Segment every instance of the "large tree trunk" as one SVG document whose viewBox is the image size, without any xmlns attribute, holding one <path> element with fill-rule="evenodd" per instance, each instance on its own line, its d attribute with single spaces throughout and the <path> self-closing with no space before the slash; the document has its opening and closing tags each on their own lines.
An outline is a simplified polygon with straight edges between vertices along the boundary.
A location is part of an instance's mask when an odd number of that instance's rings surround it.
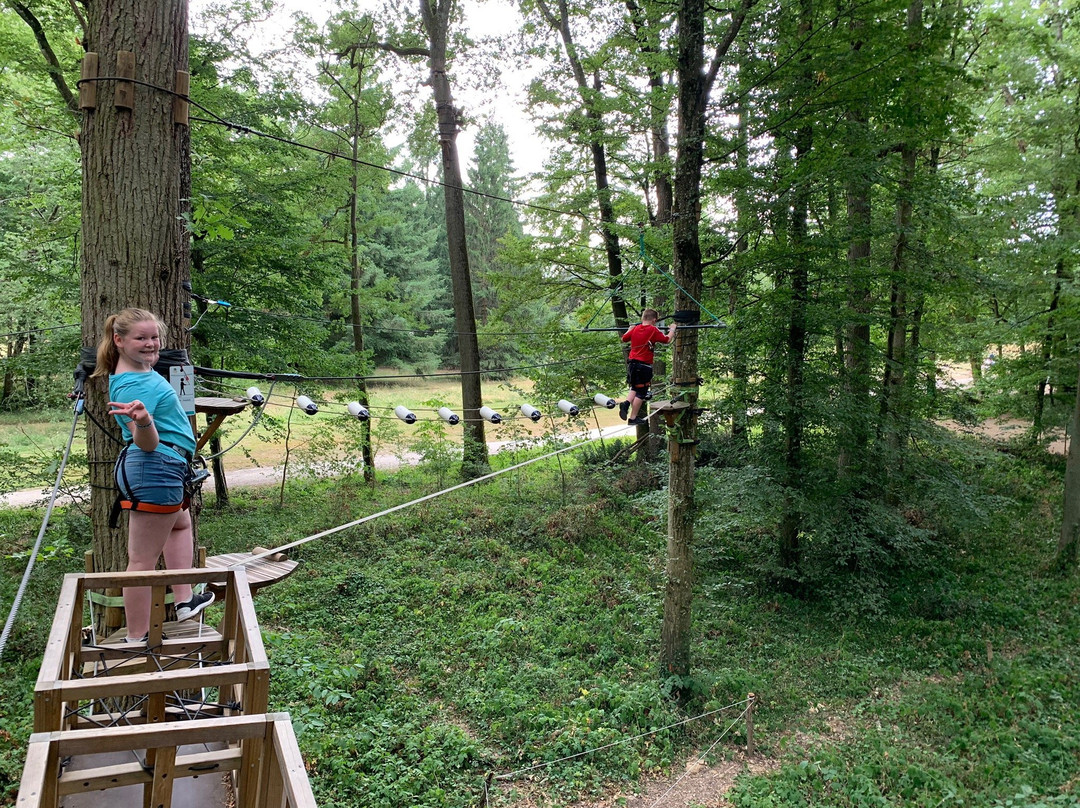
<svg viewBox="0 0 1080 808">
<path fill-rule="evenodd" d="M 844 330 L 844 363 L 843 392 L 846 414 L 838 454 L 838 473 L 842 479 L 853 478 L 853 485 L 858 488 L 864 470 L 869 438 L 870 346 L 870 315 L 872 300 L 870 281 L 871 232 L 871 163 L 867 153 L 868 123 L 867 99 L 861 96 L 853 101 L 846 115 L 851 134 L 852 143 L 850 151 L 846 195 L 848 230 L 848 267 L 850 276 L 847 294 L 849 319 Z M 856 53 L 862 49 L 861 33 L 865 23 L 855 14 L 849 26 L 852 51 Z"/>
<path fill-rule="evenodd" d="M 1070 440 L 1067 461 L 1064 491 L 1063 518 L 1057 549 L 1056 563 L 1060 569 L 1069 573 L 1075 568 L 1080 557 L 1080 441 L 1076 440 L 1080 432 L 1080 374 L 1078 374 L 1078 386 L 1074 402 L 1074 407 L 1070 423 L 1069 436 Z"/>
<path fill-rule="evenodd" d="M 82 345 L 96 346 L 106 316 L 126 306 L 140 306 L 158 313 L 168 326 L 168 347 L 186 349 L 190 341 L 185 325 L 187 293 L 183 286 L 190 278 L 189 238 L 181 216 L 188 206 L 188 127 L 173 122 L 173 96 L 142 85 L 134 86 L 132 110 L 114 106 L 115 81 L 97 84 L 97 108 L 85 111 L 81 137 L 83 173 L 81 283 Z M 162 88 L 174 89 L 177 71 L 188 71 L 187 0 L 91 0 L 88 7 L 87 50 L 99 54 L 100 76 L 116 76 L 118 52 L 134 52 L 136 79 Z M 107 382 L 100 378 L 87 385 L 87 411 L 94 419 L 87 431 L 95 568 L 107 572 L 126 568 L 126 530 L 109 530 L 108 517 L 114 494 L 111 465 L 119 449 L 119 429 L 106 411 Z"/>
<path fill-rule="evenodd" d="M 699 238 L 700 194 L 705 114 L 708 91 L 704 78 L 704 0 L 680 0 L 678 16 L 678 104 L 679 128 L 675 174 L 673 225 L 674 276 L 679 287 L 675 297 L 677 310 L 697 310 L 702 287 L 701 255 Z M 699 391 L 692 384 L 680 390 L 690 408 L 682 411 L 678 424 L 678 433 L 669 443 L 669 492 L 666 582 L 661 640 L 661 672 L 679 676 L 689 676 L 691 633 L 693 576 L 692 544 L 694 527 L 695 459 L 692 443 L 696 438 L 696 405 Z M 698 374 L 698 333 L 695 328 L 676 333 L 673 355 L 674 381 L 697 379 Z"/>
<path fill-rule="evenodd" d="M 809 303 L 809 254 L 808 221 L 811 186 L 810 172 L 804 168 L 813 144 L 813 129 L 809 123 L 802 123 L 794 136 L 796 185 L 793 191 L 791 234 L 793 256 L 790 274 L 791 299 L 789 315 L 786 352 L 787 359 L 784 415 L 784 483 L 787 490 L 784 500 L 780 527 L 779 550 L 781 564 L 793 577 L 797 575 L 801 560 L 800 534 L 802 519 L 796 496 L 802 487 L 804 475 L 802 449 L 802 441 L 805 425 L 805 406 L 804 372 L 807 338 L 807 310 Z M 801 40 L 808 36 L 812 27 L 812 0 L 800 0 L 799 32 Z M 800 79 L 804 92 L 813 86 L 813 77 L 806 71 Z"/>
<path fill-rule="evenodd" d="M 732 18 L 707 70 L 704 61 L 705 0 L 680 0 L 678 11 L 678 112 L 679 128 L 675 169 L 673 220 L 673 247 L 676 309 L 697 312 L 703 288 L 699 224 L 701 213 L 701 185 L 706 117 L 709 94 L 722 61 L 738 33 L 752 0 L 746 0 L 732 14 Z M 698 330 L 688 329 L 676 334 L 673 356 L 673 375 L 682 400 L 691 406 L 681 411 L 674 435 L 669 441 L 669 494 L 666 580 L 660 654 L 660 672 L 683 677 L 690 673 L 691 626 L 694 573 L 692 555 L 694 524 L 696 414 L 698 365 Z"/>
<path fill-rule="evenodd" d="M 459 129 L 459 113 L 455 107 L 447 73 L 446 47 L 452 0 L 439 0 L 435 8 L 429 0 L 420 0 L 420 11 L 430 42 L 430 77 L 437 113 L 443 172 L 446 225 L 457 334 L 462 373 L 461 380 L 464 416 L 464 450 L 462 477 L 471 478 L 487 472 L 488 454 L 483 420 L 479 412 L 482 402 L 478 340 L 470 268 L 466 240 L 462 178 L 456 140 Z"/>
</svg>

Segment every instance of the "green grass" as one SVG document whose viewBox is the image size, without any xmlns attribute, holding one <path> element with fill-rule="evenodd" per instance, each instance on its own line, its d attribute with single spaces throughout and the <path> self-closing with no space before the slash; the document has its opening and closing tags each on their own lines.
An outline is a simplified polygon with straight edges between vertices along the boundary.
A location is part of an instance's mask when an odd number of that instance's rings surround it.
<svg viewBox="0 0 1080 808">
<path fill-rule="evenodd" d="M 486 776 L 551 764 L 492 784 L 492 805 L 561 805 L 631 787 L 642 776 L 677 774 L 685 757 L 712 744 L 736 714 L 730 711 L 570 760 L 555 761 L 739 701 L 752 691 L 762 698 L 755 720 L 758 746 L 774 766 L 770 775 L 742 776 L 730 798 L 737 806 L 1059 806 L 1080 804 L 1080 581 L 1048 574 L 1062 470 L 992 454 L 968 478 L 994 506 L 983 531 L 952 537 L 933 571 L 894 581 L 886 607 L 873 616 L 847 617 L 842 602 L 806 601 L 776 594 L 714 549 L 725 536 L 700 536 L 692 679 L 673 683 L 656 671 L 665 557 L 662 496 L 633 494 L 635 471 L 571 459 L 541 464 L 297 548 L 302 565 L 292 577 L 260 594 L 255 602 L 272 664 L 271 709 L 291 712 L 320 806 L 477 805 Z M 215 553 L 277 545 L 429 492 L 439 484 L 421 469 L 409 469 L 368 488 L 355 480 L 290 483 L 283 509 L 272 491 L 238 491 L 228 512 L 203 515 L 200 537 Z M 30 692 L 62 570 L 77 569 L 79 519 L 70 516 L 49 540 L 62 551 L 40 565 L 0 681 L 0 793 L 11 801 L 29 728 Z M 38 515 L 0 511 L 0 547 L 6 555 L 30 545 Z M 0 602 L 8 605 L 24 561 L 4 557 Z M 740 724 L 714 749 L 713 758 L 737 758 L 744 738 Z M 685 705 L 668 698 L 676 683 L 691 695 Z"/>
<path fill-rule="evenodd" d="M 279 385 L 266 409 L 266 415 L 235 450 L 224 457 L 227 470 L 255 465 L 270 466 L 283 463 L 287 447 L 304 458 L 306 452 L 320 458 L 330 449 L 338 455 L 355 456 L 355 438 L 349 430 L 357 423 L 344 414 L 344 404 L 355 397 L 355 390 L 308 391 L 316 401 L 337 402 L 323 407 L 315 416 L 302 415 L 289 404 L 295 392 L 291 386 Z M 390 454 L 415 450 L 414 444 L 426 442 L 421 430 L 427 419 L 436 418 L 433 410 L 444 404 L 461 414 L 461 385 L 456 377 L 411 378 L 407 380 L 372 381 L 368 387 L 377 450 Z M 71 430 L 72 412 L 67 408 L 42 413 L 0 414 L 0 492 L 53 483 L 56 468 L 50 468 L 57 454 L 63 450 Z M 485 403 L 506 416 L 516 416 L 523 397 L 517 390 L 532 388 L 529 379 L 515 379 L 489 383 L 485 386 Z M 551 434 L 553 423 L 546 418 L 536 425 L 526 419 L 508 420 L 501 425 L 486 425 L 488 441 L 514 440 Z M 554 418 L 554 427 L 561 432 L 621 424 L 615 410 L 596 409 L 595 413 L 571 419 L 547 406 Z M 252 423 L 253 409 L 226 419 L 218 433 L 225 448 L 238 440 Z M 400 404 L 416 412 L 421 422 L 410 428 L 394 416 L 393 408 Z M 85 418 L 80 418 L 74 444 L 75 453 L 85 452 Z M 447 427 L 441 440 L 460 444 L 461 429 Z M 79 468 L 72 467 L 73 480 L 78 477 Z M 262 393 L 269 394 L 269 385 L 263 384 Z M 383 375 L 392 375 L 392 370 L 382 370 Z M 199 416 L 200 429 L 205 419 Z"/>
</svg>

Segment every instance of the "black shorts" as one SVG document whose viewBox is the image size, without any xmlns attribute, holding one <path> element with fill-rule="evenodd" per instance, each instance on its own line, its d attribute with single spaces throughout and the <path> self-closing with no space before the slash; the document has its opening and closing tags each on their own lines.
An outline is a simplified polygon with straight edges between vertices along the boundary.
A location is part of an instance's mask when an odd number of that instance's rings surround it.
<svg viewBox="0 0 1080 808">
<path fill-rule="evenodd" d="M 627 381 L 629 388 L 637 392 L 642 392 L 647 391 L 651 383 L 653 376 L 653 370 L 652 365 L 641 362 L 638 360 L 629 360 L 627 368 Z"/>
</svg>

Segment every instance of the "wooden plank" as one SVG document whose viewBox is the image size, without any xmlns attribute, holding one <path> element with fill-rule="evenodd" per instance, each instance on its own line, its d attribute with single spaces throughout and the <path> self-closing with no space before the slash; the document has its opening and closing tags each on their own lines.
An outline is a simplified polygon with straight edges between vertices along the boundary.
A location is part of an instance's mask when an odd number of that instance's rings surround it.
<svg viewBox="0 0 1080 808">
<path fill-rule="evenodd" d="M 54 745 L 48 742 L 49 735 L 45 732 L 31 735 L 16 803 L 17 808 L 37 808 L 42 805 L 51 808 L 57 804 L 56 785 L 56 774 L 59 767 L 59 757 Z"/>
<path fill-rule="evenodd" d="M 133 110 L 134 102 L 134 84 L 129 81 L 117 81 L 114 94 L 114 106 L 119 109 Z M 135 53 L 130 51 L 117 51 L 117 59 L 116 76 L 123 78 L 135 78 Z"/>
<path fill-rule="evenodd" d="M 250 737 L 261 737 L 265 731 L 266 715 L 248 715 L 190 721 L 168 722 L 154 725 L 128 726 L 79 731 L 39 734 L 44 738 L 48 738 L 56 747 L 61 757 L 172 746 L 176 747 L 192 744 L 235 742 Z"/>
<path fill-rule="evenodd" d="M 152 776 L 138 762 L 133 762 L 64 772 L 59 778 L 58 791 L 61 797 L 68 795 L 134 785 L 144 785 L 152 782 Z"/>
<path fill-rule="evenodd" d="M 246 409 L 249 403 L 247 399 L 239 399 L 220 397 L 195 397 L 195 404 L 196 412 L 211 415 L 220 415 L 224 416 L 236 414 Z"/>
<path fill-rule="evenodd" d="M 99 590 L 115 586 L 139 586 L 170 585 L 177 583 L 224 583 L 228 577 L 228 570 L 191 568 L 180 570 L 169 570 L 138 572 L 125 572 L 95 573 L 78 576 L 83 579 L 85 588 Z"/>
<path fill-rule="evenodd" d="M 187 126 L 189 123 L 189 105 L 187 100 L 183 96 L 188 96 L 190 92 L 190 73 L 183 71 L 177 71 L 176 76 L 174 90 L 178 95 L 173 98 L 173 123 Z"/>
<path fill-rule="evenodd" d="M 689 402 L 683 401 L 678 401 L 663 400 L 651 403 L 651 408 L 657 412 L 670 411 L 676 411 L 688 409 L 692 406 Z"/>
<path fill-rule="evenodd" d="M 155 808 L 171 808 L 172 804 L 174 773 L 174 767 L 177 751 L 175 745 L 156 749 L 156 759 L 154 765 L 153 781 L 150 804 Z"/>
<path fill-rule="evenodd" d="M 82 596 L 81 575 L 72 573 L 65 575 L 59 596 L 53 622 L 47 642 L 39 671 L 38 682 L 66 678 L 65 661 L 68 650 L 67 645 L 70 640 L 73 625 L 78 624 L 81 632 Z M 75 615 L 79 615 L 79 621 L 75 620 Z"/>
<path fill-rule="evenodd" d="M 192 668 L 155 672 L 143 675 L 128 675 L 59 682 L 54 690 L 64 702 L 104 698 L 111 696 L 141 695 L 187 689 L 194 689 L 246 682 L 253 666 L 248 663 L 234 663 L 206 668 Z"/>
<path fill-rule="evenodd" d="M 88 52 L 84 54 L 81 66 L 81 82 L 79 86 L 79 109 L 95 109 L 97 104 L 97 82 L 87 80 L 97 78 L 99 74 L 99 54 L 95 52 Z"/>
<path fill-rule="evenodd" d="M 137 761 L 66 772 L 59 777 L 59 792 L 61 796 L 126 786 L 146 784 L 152 782 L 152 776 Z M 240 749 L 233 747 L 190 754 L 177 755 L 174 767 L 174 779 L 203 776 L 213 772 L 227 772 L 239 764 L 241 758 Z"/>
<path fill-rule="evenodd" d="M 251 561 L 252 553 L 229 553 L 206 558 L 207 568 L 223 569 L 242 568 L 246 571 L 250 588 L 253 592 L 284 579 L 293 573 L 300 563 L 294 560 L 274 561 L 263 559 L 256 561 Z"/>
<path fill-rule="evenodd" d="M 273 768 L 279 772 L 287 798 L 287 803 L 290 808 L 316 808 L 316 803 L 291 721 L 288 713 L 268 714 L 273 720 L 273 733 L 272 740 L 274 752 L 273 758 L 274 764 Z M 266 801 L 266 805 L 275 806 L 281 803 Z"/>
</svg>

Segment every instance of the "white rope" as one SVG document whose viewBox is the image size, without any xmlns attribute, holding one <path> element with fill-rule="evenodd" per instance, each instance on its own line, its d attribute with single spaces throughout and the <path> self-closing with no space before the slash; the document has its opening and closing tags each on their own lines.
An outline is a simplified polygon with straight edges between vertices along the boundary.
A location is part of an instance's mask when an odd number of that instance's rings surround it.
<svg viewBox="0 0 1080 808">
<path fill-rule="evenodd" d="M 510 466 L 488 474 L 398 505 L 344 524 L 262 552 L 239 561 L 230 568 L 242 567 L 272 555 L 345 530 L 393 513 L 491 479 L 501 475 L 554 456 L 577 449 L 600 439 L 602 435 L 598 436 Z"/>
<path fill-rule="evenodd" d="M 81 398 L 76 403 L 75 415 L 73 420 L 70 434 L 49 500 L 44 518 L 10 611 L 6 623 L 0 636 L 0 659 L 2 657 L 19 609 L 43 539 L 47 528 L 71 450 L 81 409 Z"/>
<path fill-rule="evenodd" d="M 697 758 L 697 762 L 704 763 L 706 758 L 719 743 L 728 733 L 747 713 L 753 707 L 751 702 L 743 711 L 739 716 L 735 718 L 721 734 L 705 752 Z M 648 808 L 655 808 L 678 786 L 681 781 L 691 773 L 689 766 L 686 771 Z M 746 701 L 752 701 L 750 698 Z"/>
<path fill-rule="evenodd" d="M 695 721 L 711 716 L 749 702 L 752 700 L 748 698 L 720 708 L 715 709 L 696 716 L 690 717 L 662 727 L 612 742 L 596 748 L 576 753 L 551 761 L 533 765 L 507 774 L 498 775 L 495 779 L 503 780 L 510 779 L 529 771 L 554 765 L 558 763 L 591 754 L 619 745 L 643 738 Z M 749 710 L 749 705 L 735 721 L 736 722 Z"/>
</svg>

